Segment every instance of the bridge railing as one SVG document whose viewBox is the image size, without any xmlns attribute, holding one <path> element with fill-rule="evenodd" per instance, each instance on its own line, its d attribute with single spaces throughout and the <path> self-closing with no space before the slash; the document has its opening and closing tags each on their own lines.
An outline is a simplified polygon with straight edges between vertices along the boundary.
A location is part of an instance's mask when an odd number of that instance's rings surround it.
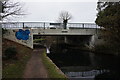
<svg viewBox="0 0 120 80">
<path fill-rule="evenodd" d="M 68 27 L 70 28 L 74 28 L 72 29 L 77 28 L 99 28 L 101 27 L 93 23 L 68 23 Z"/>
<path fill-rule="evenodd" d="M 24 27 L 37 28 L 44 28 L 45 29 L 49 27 L 51 25 L 49 23 L 45 22 L 25 22 L 24 25 Z"/>
<path fill-rule="evenodd" d="M 49 27 L 50 24 L 46 22 L 6 22 L 8 23 L 4 22 L 2 24 L 2 28 L 13 29 L 17 28 L 16 29 L 22 28 L 20 29 L 25 28 L 41 28 L 45 29 Z"/>
<path fill-rule="evenodd" d="M 50 30 L 51 25 L 50 24 L 52 23 L 46 22 L 3 22 L 2 24 L 2 28 L 14 29 L 17 28 L 17 29 L 24 28 L 35 28 L 48 29 L 49 28 Z M 79 29 L 84 28 L 99 28 L 101 27 L 97 25 L 92 23 L 68 23 L 67 26 L 69 29 L 74 29 L 78 28 L 76 29 L 81 28 Z M 54 28 L 62 28 L 62 25 L 58 26 L 59 25 L 53 25 Z"/>
<path fill-rule="evenodd" d="M 13 28 L 22 28 L 23 24 L 22 26 L 22 23 L 15 23 L 10 22 L 6 23 L 2 23 L 2 28 L 12 29 Z"/>
</svg>

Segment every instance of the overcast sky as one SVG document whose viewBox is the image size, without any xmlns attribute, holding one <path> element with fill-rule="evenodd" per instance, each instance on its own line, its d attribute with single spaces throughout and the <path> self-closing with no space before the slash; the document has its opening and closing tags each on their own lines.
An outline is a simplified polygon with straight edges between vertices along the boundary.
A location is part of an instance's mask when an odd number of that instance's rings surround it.
<svg viewBox="0 0 120 80">
<path fill-rule="evenodd" d="M 87 24 L 87 22 L 94 23 L 96 18 L 97 10 L 96 12 L 97 2 L 95 0 L 91 1 L 89 0 L 89 3 L 88 0 L 84 0 L 84 3 L 83 1 L 73 0 L 59 0 L 61 1 L 57 0 L 56 1 L 54 0 L 47 0 L 49 1 L 43 0 L 45 1 L 41 0 L 21 0 L 23 1 L 25 5 L 24 4 L 24 8 L 25 12 L 29 15 L 23 16 L 25 17 L 18 19 L 21 21 L 36 21 L 45 22 L 43 21 L 48 22 L 56 22 L 59 16 L 59 13 L 62 11 L 68 11 L 72 16 L 72 20 L 71 18 L 70 22 L 74 22 L 75 24 L 75 22 L 80 23 L 86 22 Z"/>
</svg>

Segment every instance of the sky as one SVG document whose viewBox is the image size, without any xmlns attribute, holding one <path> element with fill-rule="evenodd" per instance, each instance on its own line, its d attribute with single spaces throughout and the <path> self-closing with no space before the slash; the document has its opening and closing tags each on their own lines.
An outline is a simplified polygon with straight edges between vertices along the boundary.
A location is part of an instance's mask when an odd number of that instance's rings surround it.
<svg viewBox="0 0 120 80">
<path fill-rule="evenodd" d="M 37 22 L 35 21 L 40 22 L 57 22 L 59 15 L 61 11 L 67 11 L 72 15 L 72 19 L 68 22 L 75 23 L 94 23 L 96 18 L 97 12 L 96 7 L 97 9 L 97 1 L 95 0 L 83 0 L 85 1 L 81 0 L 20 0 L 21 1 L 19 2 L 24 3 L 24 7 L 23 8 L 25 12 L 26 14 L 28 14 L 18 20 L 21 21 L 32 21 Z M 18 0 L 16 0 L 18 1 L 20 1 Z"/>
</svg>

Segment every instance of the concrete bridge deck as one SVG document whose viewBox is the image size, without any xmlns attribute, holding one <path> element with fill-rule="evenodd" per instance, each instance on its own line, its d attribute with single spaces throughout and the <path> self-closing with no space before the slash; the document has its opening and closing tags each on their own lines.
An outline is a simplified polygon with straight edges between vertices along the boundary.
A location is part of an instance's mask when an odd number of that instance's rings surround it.
<svg viewBox="0 0 120 80">
<path fill-rule="evenodd" d="M 34 35 L 92 35 L 96 34 L 98 30 L 94 29 L 44 29 L 46 30 L 42 29 L 32 29 L 33 36 Z"/>
</svg>

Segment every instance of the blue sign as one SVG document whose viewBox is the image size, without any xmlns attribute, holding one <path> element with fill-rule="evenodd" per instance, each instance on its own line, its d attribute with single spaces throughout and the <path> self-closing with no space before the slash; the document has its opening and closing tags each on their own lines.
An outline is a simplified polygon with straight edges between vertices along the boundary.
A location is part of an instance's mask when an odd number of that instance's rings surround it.
<svg viewBox="0 0 120 80">
<path fill-rule="evenodd" d="M 19 29 L 18 33 L 17 31 L 15 35 L 17 39 L 22 40 L 28 40 L 29 38 L 30 31 L 29 30 L 25 30 L 25 31 L 21 29 Z"/>
</svg>

